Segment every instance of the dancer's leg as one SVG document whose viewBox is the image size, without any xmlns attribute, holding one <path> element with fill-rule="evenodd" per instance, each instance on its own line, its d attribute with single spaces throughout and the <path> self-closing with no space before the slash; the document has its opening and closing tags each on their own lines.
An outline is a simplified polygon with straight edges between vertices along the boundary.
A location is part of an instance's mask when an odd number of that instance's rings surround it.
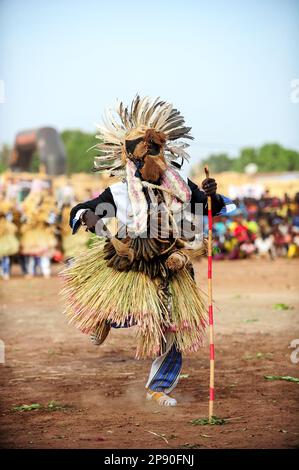
<svg viewBox="0 0 299 470">
<path fill-rule="evenodd" d="M 166 351 L 160 356 L 156 358 L 153 362 L 146 387 L 148 391 L 147 398 L 156 400 L 160 404 L 170 406 L 176 406 L 176 399 L 166 396 L 175 388 L 178 382 L 180 373 L 182 366 L 182 354 L 177 349 L 173 342 L 173 334 L 168 334 L 167 336 Z"/>
<path fill-rule="evenodd" d="M 7 278 L 11 277 L 10 276 L 11 266 L 11 261 L 9 256 L 5 256 L 7 257 L 4 257 L 4 272 Z"/>
<path fill-rule="evenodd" d="M 2 273 L 3 279 L 8 280 L 10 276 L 10 257 L 8 256 L 4 256 L 1 261 Z"/>
<path fill-rule="evenodd" d="M 40 264 L 41 272 L 44 277 L 50 277 L 51 273 L 51 269 L 50 258 L 46 256 L 42 256 L 40 259 Z"/>
</svg>

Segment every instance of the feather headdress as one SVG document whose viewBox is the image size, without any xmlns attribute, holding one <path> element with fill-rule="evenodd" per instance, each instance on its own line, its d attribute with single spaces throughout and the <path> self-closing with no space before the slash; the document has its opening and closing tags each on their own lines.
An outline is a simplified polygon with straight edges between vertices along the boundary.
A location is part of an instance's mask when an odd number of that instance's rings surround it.
<svg viewBox="0 0 299 470">
<path fill-rule="evenodd" d="M 114 112 L 110 109 L 106 110 L 103 120 L 103 125 L 97 126 L 99 132 L 96 136 L 101 142 L 92 147 L 101 153 L 94 158 L 94 170 L 100 172 L 108 171 L 112 175 L 125 175 L 125 165 L 126 163 L 122 157 L 126 138 L 135 129 L 140 133 L 144 133 L 149 129 L 153 129 L 158 132 L 162 132 L 166 137 L 166 143 L 164 148 L 166 161 L 169 163 L 181 157 L 182 161 L 190 159 L 185 149 L 190 145 L 177 139 L 194 139 L 189 133 L 192 127 L 186 127 L 184 118 L 176 108 L 170 103 L 163 101 L 158 97 L 154 99 L 147 97 L 141 98 L 138 94 L 133 100 L 130 107 L 125 107 L 122 102 L 117 104 Z"/>
</svg>

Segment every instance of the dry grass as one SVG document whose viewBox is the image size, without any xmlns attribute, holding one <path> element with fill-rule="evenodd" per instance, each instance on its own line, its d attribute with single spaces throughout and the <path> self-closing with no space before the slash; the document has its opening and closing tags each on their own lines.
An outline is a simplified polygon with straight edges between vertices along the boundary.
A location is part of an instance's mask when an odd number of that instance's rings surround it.
<svg viewBox="0 0 299 470">
<path fill-rule="evenodd" d="M 164 332 L 169 329 L 175 333 L 174 338 L 176 346 L 183 351 L 196 351 L 202 343 L 203 331 L 206 323 L 205 316 L 205 307 L 201 293 L 187 270 L 183 269 L 173 277 L 169 285 L 172 302 L 171 316 L 158 294 L 159 279 L 152 279 L 144 273 L 130 271 L 126 272 L 121 272 L 107 266 L 103 251 L 104 244 L 103 240 L 96 240 L 91 248 L 81 253 L 72 265 L 64 269 L 61 274 L 65 283 L 62 293 L 66 300 L 66 313 L 70 321 L 83 332 L 89 334 L 96 333 L 100 335 L 107 321 L 115 323 L 119 326 L 137 324 L 137 357 L 153 356 L 161 352 L 164 339 Z"/>
</svg>

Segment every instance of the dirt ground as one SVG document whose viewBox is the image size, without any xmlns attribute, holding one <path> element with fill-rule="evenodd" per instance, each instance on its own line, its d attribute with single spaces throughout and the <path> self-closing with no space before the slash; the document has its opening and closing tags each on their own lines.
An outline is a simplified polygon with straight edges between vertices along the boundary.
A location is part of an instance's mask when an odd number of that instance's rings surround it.
<svg viewBox="0 0 299 470">
<path fill-rule="evenodd" d="M 1 307 L 1 339 L 5 342 L 6 363 L 1 365 L 1 428 L 0 447 L 5 448 L 149 448 L 299 448 L 299 384 L 290 382 L 265 380 L 264 375 L 277 375 L 299 377 L 299 363 L 292 363 L 290 357 L 293 350 L 289 347 L 292 340 L 299 338 L 298 318 L 299 304 L 298 281 L 299 261 L 282 259 L 274 261 L 223 261 L 214 263 L 215 335 L 216 360 L 215 416 L 229 419 L 223 426 L 194 426 L 190 420 L 206 417 L 208 412 L 209 362 L 208 344 L 197 354 L 184 359 L 181 381 L 173 394 L 178 400 L 177 408 L 163 408 L 145 401 L 145 386 L 151 360 L 135 360 L 134 329 L 113 331 L 104 346 L 94 347 L 88 338 L 67 324 L 62 313 L 62 302 L 59 297 L 60 279 L 54 275 L 50 280 L 39 278 L 26 280 L 17 275 L 9 281 L 0 281 Z M 206 261 L 201 261 L 196 266 L 198 283 L 206 288 Z M 37 403 L 46 408 L 29 411 L 12 411 L 14 406 Z M 290 307 L 285 310 L 277 310 L 277 304 L 285 304 Z M 47 407 L 53 400 L 61 406 Z"/>
</svg>

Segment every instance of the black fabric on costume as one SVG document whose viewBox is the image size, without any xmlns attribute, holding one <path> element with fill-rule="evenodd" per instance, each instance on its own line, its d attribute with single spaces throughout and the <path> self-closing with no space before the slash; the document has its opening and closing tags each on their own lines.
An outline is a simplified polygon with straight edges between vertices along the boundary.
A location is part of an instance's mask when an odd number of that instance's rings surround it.
<svg viewBox="0 0 299 470">
<path fill-rule="evenodd" d="M 116 216 L 117 207 L 116 207 L 113 196 L 109 187 L 108 187 L 97 197 L 91 200 L 80 203 L 75 206 L 71 209 L 70 216 L 69 224 L 75 234 L 82 222 L 79 220 L 74 224 L 74 220 L 77 212 L 82 209 L 89 209 L 95 212 L 98 205 L 103 203 L 107 203 L 111 204 L 114 210 L 114 214 L 106 214 L 106 213 L 99 215 L 100 219 L 108 215 L 109 217 Z"/>
<path fill-rule="evenodd" d="M 191 203 L 191 211 L 194 215 L 195 211 L 195 203 L 203 203 L 203 215 L 208 215 L 208 198 L 204 191 L 200 190 L 197 185 L 188 178 L 188 184 L 192 192 L 191 200 L 190 205 Z M 216 193 L 215 195 L 211 196 L 212 200 L 212 215 L 214 216 L 218 214 L 224 206 L 225 204 L 222 197 Z"/>
<path fill-rule="evenodd" d="M 111 191 L 109 187 L 98 196 L 94 199 L 78 204 L 74 207 L 72 209 L 70 213 L 70 225 L 72 228 L 74 233 L 76 232 L 81 224 L 80 220 L 76 221 L 75 226 L 74 225 L 74 219 L 77 212 L 81 209 L 89 209 L 95 212 L 98 204 L 104 203 L 108 203 L 112 205 L 114 209 L 114 214 L 110 216 L 116 216 L 117 212 L 117 208 Z M 191 209 L 191 213 L 195 214 L 196 204 L 201 202 L 203 205 L 203 215 L 207 215 L 208 211 L 207 196 L 204 191 L 200 190 L 196 184 L 189 179 L 188 180 L 188 184 L 192 194 L 190 203 Z M 217 215 L 225 205 L 223 199 L 218 193 L 212 196 L 212 212 L 213 216 Z M 106 212 L 100 216 L 101 218 L 107 216 Z"/>
</svg>

